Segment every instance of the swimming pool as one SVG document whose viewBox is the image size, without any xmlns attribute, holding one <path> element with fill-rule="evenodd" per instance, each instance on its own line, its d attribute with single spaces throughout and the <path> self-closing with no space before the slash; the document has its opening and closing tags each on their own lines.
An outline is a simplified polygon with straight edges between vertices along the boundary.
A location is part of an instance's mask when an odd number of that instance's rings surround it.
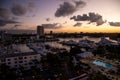
<svg viewBox="0 0 120 80">
<path fill-rule="evenodd" d="M 93 64 L 94 64 L 105 67 L 106 68 L 110 68 L 112 65 L 108 63 L 104 62 L 100 60 L 95 60 L 94 62 L 93 60 Z"/>
</svg>

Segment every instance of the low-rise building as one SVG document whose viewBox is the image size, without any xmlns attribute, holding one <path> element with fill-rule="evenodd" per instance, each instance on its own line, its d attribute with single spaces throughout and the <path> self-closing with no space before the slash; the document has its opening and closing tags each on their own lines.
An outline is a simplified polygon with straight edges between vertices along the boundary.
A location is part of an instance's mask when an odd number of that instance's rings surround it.
<svg viewBox="0 0 120 80">
<path fill-rule="evenodd" d="M 82 58 L 90 58 L 94 56 L 92 53 L 93 52 L 84 52 L 76 55 Z"/>
<path fill-rule="evenodd" d="M 31 67 L 36 65 L 36 62 L 39 62 L 41 58 L 41 55 L 32 51 L 30 48 L 30 50 L 18 49 L 21 51 L 15 50 L 16 51 L 12 50 L 11 51 L 13 52 L 7 52 L 7 51 L 0 54 L 0 64 L 5 64 L 11 67 L 12 68 L 20 68 L 21 66 L 25 68 L 26 69 L 32 68 Z M 19 46 L 18 44 L 17 46 Z M 23 46 L 25 46 L 24 44 Z"/>
</svg>

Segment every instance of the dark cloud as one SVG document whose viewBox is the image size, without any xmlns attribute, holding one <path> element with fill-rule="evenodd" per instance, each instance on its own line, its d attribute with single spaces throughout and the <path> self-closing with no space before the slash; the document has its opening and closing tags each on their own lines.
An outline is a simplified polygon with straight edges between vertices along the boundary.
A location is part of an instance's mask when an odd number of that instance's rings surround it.
<svg viewBox="0 0 120 80">
<path fill-rule="evenodd" d="M 8 19 L 9 18 L 9 14 L 10 14 L 8 9 L 4 8 L 0 8 L 0 18 L 3 19 Z"/>
<path fill-rule="evenodd" d="M 110 26 L 119 26 L 120 28 L 120 22 L 109 22 Z"/>
<path fill-rule="evenodd" d="M 8 24 L 12 24 L 21 23 L 16 21 L 10 20 L 0 20 L 0 27 L 2 27 Z"/>
<path fill-rule="evenodd" d="M 65 2 L 62 4 L 60 6 L 55 13 L 55 16 L 58 17 L 64 16 L 62 17 L 67 16 L 72 14 L 82 7 L 85 6 L 86 3 L 80 0 L 81 1 L 74 1 L 74 4 L 73 4 L 69 2 Z"/>
<path fill-rule="evenodd" d="M 86 4 L 86 3 L 80 0 L 78 1 L 74 1 L 74 2 L 76 6 L 76 8 L 81 7 L 81 8 L 85 6 Z"/>
<path fill-rule="evenodd" d="M 22 26 L 20 24 L 16 24 L 16 25 L 13 26 L 15 27 Z"/>
<path fill-rule="evenodd" d="M 72 19 L 76 21 L 76 16 L 74 16 L 69 19 L 73 20 Z"/>
<path fill-rule="evenodd" d="M 89 13 L 89 15 L 85 14 L 81 15 L 83 16 L 80 15 L 74 16 L 69 19 L 74 19 L 76 21 L 90 21 L 90 23 L 91 23 L 95 22 L 97 26 L 104 24 L 106 21 L 105 22 L 100 14 L 93 13 Z"/>
<path fill-rule="evenodd" d="M 55 14 L 56 17 L 67 16 L 74 13 L 76 10 L 74 6 L 75 5 L 73 5 L 68 2 L 64 2 L 64 4 L 60 5 L 60 8 L 58 8 Z"/>
<path fill-rule="evenodd" d="M 50 22 L 48 21 L 52 20 L 50 18 L 46 18 L 46 21 Z"/>
<path fill-rule="evenodd" d="M 82 25 L 82 23 L 77 23 L 73 26 L 76 27 L 77 26 L 78 27 Z"/>
<path fill-rule="evenodd" d="M 73 19 L 76 21 L 85 21 L 89 20 L 89 16 L 86 15 L 88 14 L 83 14 L 82 16 L 80 15 L 74 16 L 70 18 Z"/>
<path fill-rule="evenodd" d="M 22 4 L 17 4 L 13 5 L 13 6 L 11 10 L 14 15 L 18 16 L 22 16 L 26 14 L 27 10 L 26 6 Z"/>
<path fill-rule="evenodd" d="M 106 22 L 106 20 L 105 22 L 100 14 L 90 13 L 89 14 L 89 18 L 90 22 L 96 22 L 97 26 L 101 25 Z"/>
<path fill-rule="evenodd" d="M 66 24 L 68 22 L 66 21 L 62 24 Z"/>
<path fill-rule="evenodd" d="M 24 15 L 30 10 L 34 9 L 35 5 L 34 0 L 29 0 L 25 3 L 19 3 L 14 0 L 10 1 L 8 0 L 4 0 L 0 0 L 0 27 L 4 27 L 8 24 L 14 24 L 14 27 L 21 26 L 17 23 L 21 23 L 15 20 L 17 20 L 22 16 Z M 8 1 L 11 3 L 9 4 L 13 4 L 11 5 L 8 4 L 8 6 L 5 4 L 9 2 Z M 32 17 L 36 16 L 34 15 L 36 14 L 32 14 Z M 14 15 L 11 15 L 12 14 Z"/>
<path fill-rule="evenodd" d="M 18 26 L 22 26 L 20 24 L 16 24 L 10 29 L 14 29 L 18 27 Z"/>
<path fill-rule="evenodd" d="M 47 29 L 55 29 L 63 27 L 62 26 L 62 25 L 58 23 L 54 23 L 52 24 L 42 24 L 43 27 Z"/>
<path fill-rule="evenodd" d="M 12 20 L 18 20 L 20 18 L 16 17 L 12 17 Z"/>
</svg>

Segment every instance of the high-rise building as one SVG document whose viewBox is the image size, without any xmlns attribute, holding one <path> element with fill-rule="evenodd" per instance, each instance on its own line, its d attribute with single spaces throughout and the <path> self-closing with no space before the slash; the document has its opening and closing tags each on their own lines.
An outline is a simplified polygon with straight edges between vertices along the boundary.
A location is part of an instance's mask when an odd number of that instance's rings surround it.
<svg viewBox="0 0 120 80">
<path fill-rule="evenodd" d="M 42 26 L 37 26 L 37 35 L 39 35 L 39 37 L 42 36 L 44 36 L 44 27 Z"/>
</svg>

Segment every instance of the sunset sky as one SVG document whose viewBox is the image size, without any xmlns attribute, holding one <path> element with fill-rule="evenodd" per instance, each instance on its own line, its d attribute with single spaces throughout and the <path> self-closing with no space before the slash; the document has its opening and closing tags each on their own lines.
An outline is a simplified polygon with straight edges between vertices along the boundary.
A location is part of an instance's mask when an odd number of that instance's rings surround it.
<svg viewBox="0 0 120 80">
<path fill-rule="evenodd" d="M 21 29 L 30 30 L 36 30 L 36 26 L 39 25 L 40 25 L 44 26 L 46 31 L 50 31 L 51 30 L 55 32 L 120 32 L 120 0 L 0 0 L 0 29 L 11 30 L 17 30 Z"/>
</svg>

